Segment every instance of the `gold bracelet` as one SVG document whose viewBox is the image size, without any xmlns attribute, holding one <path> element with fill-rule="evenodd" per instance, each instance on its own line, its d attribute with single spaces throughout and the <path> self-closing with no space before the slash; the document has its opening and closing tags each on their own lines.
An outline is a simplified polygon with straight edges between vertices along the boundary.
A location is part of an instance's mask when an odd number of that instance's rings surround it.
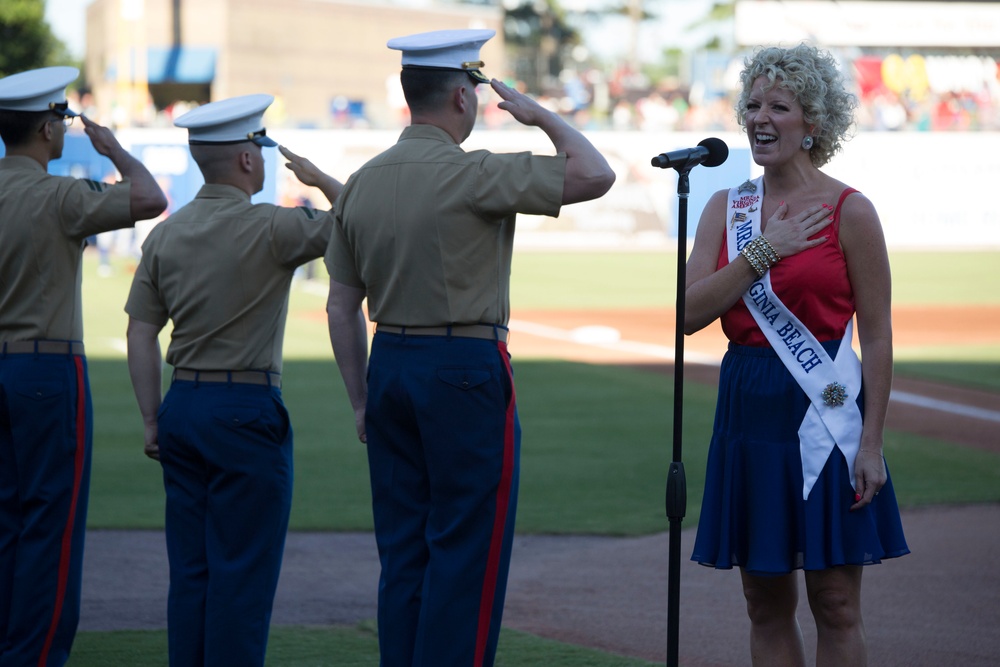
<svg viewBox="0 0 1000 667">
<path fill-rule="evenodd" d="M 760 239 L 763 246 L 765 250 L 768 254 L 771 259 L 771 266 L 779 262 L 782 258 L 778 254 L 770 243 L 762 233 L 758 238 Z"/>
<path fill-rule="evenodd" d="M 758 240 L 754 239 L 749 245 L 749 251 L 752 253 L 758 264 L 762 268 L 765 273 L 770 268 L 766 257 L 762 251 Z"/>
<path fill-rule="evenodd" d="M 759 277 L 763 277 L 766 272 L 781 260 L 780 256 L 776 252 L 763 235 L 759 235 L 743 247 L 741 254 L 745 257 Z"/>
<path fill-rule="evenodd" d="M 773 267 L 781 259 L 767 240 L 762 234 L 755 239 L 758 250 L 764 257 L 769 268 Z"/>
<path fill-rule="evenodd" d="M 757 258 L 756 254 L 751 247 L 752 244 L 748 244 L 741 250 L 741 254 L 745 258 L 758 276 L 762 278 L 766 271 Z"/>
</svg>

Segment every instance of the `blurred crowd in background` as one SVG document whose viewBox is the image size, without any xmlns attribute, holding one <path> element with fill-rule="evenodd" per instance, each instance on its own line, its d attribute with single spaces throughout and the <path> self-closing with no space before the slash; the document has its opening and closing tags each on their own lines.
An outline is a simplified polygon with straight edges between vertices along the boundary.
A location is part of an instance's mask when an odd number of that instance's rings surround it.
<svg viewBox="0 0 1000 667">
<path fill-rule="evenodd" d="M 0 40 L 0 75 L 44 65 L 71 64 L 81 67 L 81 79 L 67 91 L 72 108 L 113 129 L 174 130 L 173 120 L 224 91 L 266 92 L 276 97 L 264 120 L 269 129 L 330 130 L 316 159 L 334 156 L 331 168 L 348 170 L 370 146 L 357 130 L 398 131 L 410 123 L 393 55 L 363 30 L 341 29 L 346 20 L 359 26 L 395 20 L 408 31 L 414 23 L 486 21 L 503 36 L 483 70 L 530 95 L 583 131 L 645 133 L 740 132 L 734 108 L 743 61 L 761 41 L 761 28 L 781 28 L 774 41 L 796 42 L 800 26 L 827 30 L 828 44 L 818 36 L 812 40 L 832 52 L 857 99 L 856 131 L 879 133 L 878 139 L 891 141 L 890 132 L 923 133 L 907 144 L 915 155 L 920 141 L 937 141 L 931 133 L 1000 131 L 1000 2 L 959 3 L 914 0 L 870 3 L 906 20 L 890 25 L 882 15 L 850 13 L 840 2 L 752 0 L 380 0 L 358 13 L 354 0 L 284 0 L 281 13 L 255 13 L 241 0 L 213 0 L 239 28 L 220 30 L 218 20 L 202 21 L 207 6 L 199 0 L 17 0 L 24 11 L 16 15 L 0 0 L 0 34 L 18 37 Z M 623 238 L 636 244 L 665 239 L 671 232 L 671 212 L 660 206 L 647 161 L 623 150 L 614 156 L 622 170 L 614 193 L 576 224 L 562 220 L 558 232 L 572 227 L 578 238 Z M 192 196 L 201 183 L 178 136 L 140 130 L 129 135 L 171 200 L 165 215 Z M 42 9 L 78 1 L 86 7 L 86 48 L 71 54 L 49 29 Z M 113 256 L 137 260 L 144 236 L 161 218 L 95 239 L 102 274 L 111 273 Z M 71 175 L 114 181 L 112 165 L 93 158 L 79 122 L 72 126 L 62 167 Z M 284 170 L 274 168 L 265 198 L 286 206 L 327 205 Z M 992 210 L 951 205 L 946 210 L 921 212 L 933 224 L 935 244 L 939 220 L 947 217 L 953 225 L 982 223 L 979 236 L 994 228 Z M 499 98 L 488 85 L 480 85 L 479 130 L 524 130 L 497 106 Z M 287 15 L 295 26 L 311 24 L 323 35 L 336 26 L 341 38 L 328 44 L 273 25 Z M 174 68 L 149 64 L 124 77 L 125 63 L 138 52 L 173 58 Z M 962 181 L 992 178 L 989 163 L 976 162 L 955 175 Z M 812 16 L 802 20 L 795 10 L 806 5 L 840 11 L 825 23 Z M 686 43 L 658 31 L 657 13 L 682 27 Z M 234 40 L 232 35 L 255 35 L 267 30 L 267 51 L 252 61 L 256 40 Z M 703 18 L 676 20 L 682 7 L 698 5 Z M 123 16 L 124 8 L 145 6 L 145 18 Z M 647 48 L 638 49 L 640 25 L 646 25 Z M 764 7 L 774 5 L 770 20 L 759 20 Z M 317 63 L 353 63 L 354 67 L 319 67 Z M 311 278 L 316 267 L 307 265 L 299 275 Z M 908 237 L 912 243 L 913 217 L 907 213 Z M 618 136 L 603 139 L 618 146 Z"/>
<path fill-rule="evenodd" d="M 566 75 L 562 86 L 548 89 L 535 96 L 543 105 L 562 114 L 577 127 L 584 130 L 653 131 L 740 131 L 734 112 L 735 90 L 707 91 L 701 86 L 681 86 L 672 77 L 656 82 L 625 71 L 618 71 L 607 77 L 596 71 Z M 866 83 L 862 69 L 855 66 L 852 77 L 858 98 L 857 129 L 863 131 L 1000 131 L 1000 74 L 994 74 L 992 84 L 985 75 L 976 85 L 934 89 L 926 85 L 916 87 Z M 344 101 L 344 114 L 331 113 L 329 129 L 397 129 L 408 124 L 405 105 L 397 106 L 392 122 L 375 122 L 362 112 L 348 112 L 349 105 Z M 144 127 L 172 127 L 173 119 L 197 106 L 196 102 L 180 101 L 158 111 L 150 101 L 145 118 L 133 118 L 130 125 Z M 482 126 L 487 129 L 514 129 L 518 125 L 496 108 L 497 98 L 487 86 L 480 86 L 480 113 Z M 115 118 L 101 118 L 89 95 L 70 91 L 71 105 L 101 122 L 114 126 L 120 125 Z M 992 58 L 974 58 L 983 64 L 983 72 L 1000 71 Z M 508 84 L 527 90 L 524 82 L 508 79 Z M 282 126 L 281 117 L 267 119 L 272 126 Z M 280 103 L 278 99 L 275 114 L 280 114 Z"/>
<path fill-rule="evenodd" d="M 1000 22 L 1000 2 L 950 3 L 927 1 L 871 2 L 872 11 L 860 15 L 838 2 L 780 2 L 757 0 L 384 0 L 359 13 L 340 0 L 319 3 L 288 0 L 282 13 L 321 26 L 363 25 L 365 21 L 426 20 L 432 25 L 481 23 L 502 33 L 503 63 L 493 53 L 484 70 L 529 94 L 583 130 L 650 131 L 737 131 L 734 109 L 737 72 L 766 30 L 777 30 L 773 38 L 790 43 L 806 36 L 838 57 L 842 71 L 858 98 L 858 131 L 1000 131 L 1000 40 L 994 34 Z M 269 127 L 395 130 L 409 123 L 396 72 L 370 66 L 388 53 L 377 40 L 351 41 L 360 30 L 346 30 L 341 40 L 348 53 L 319 50 L 311 39 L 301 44 L 280 31 L 270 38 L 263 62 L 247 65 L 249 45 L 202 27 L 204 7 L 194 0 L 76 0 L 86 7 L 87 40 L 80 87 L 71 105 L 110 127 L 172 127 L 173 119 L 224 90 L 241 91 L 255 85 L 276 98 L 266 118 Z M 46 64 L 69 64 L 74 60 L 43 19 L 43 7 L 65 6 L 72 0 L 19 0 L 21 13 L 0 11 L 0 33 L 17 38 L 0 40 L 0 75 Z M 228 11 L 229 32 L 247 33 L 270 28 L 283 17 L 256 14 L 237 0 L 215 0 Z M 481 127 L 504 130 L 518 125 L 495 107 L 498 100 L 488 86 L 480 86 Z M 351 57 L 368 66 L 364 75 L 344 72 Z M 148 62 L 140 67 L 136 54 L 144 53 Z M 660 32 L 666 25 L 675 26 L 670 35 Z"/>
</svg>

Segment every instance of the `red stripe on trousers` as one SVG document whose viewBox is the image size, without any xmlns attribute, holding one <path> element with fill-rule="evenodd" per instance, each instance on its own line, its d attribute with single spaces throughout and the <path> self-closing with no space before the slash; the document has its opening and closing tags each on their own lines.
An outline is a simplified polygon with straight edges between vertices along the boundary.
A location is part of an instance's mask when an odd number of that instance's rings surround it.
<svg viewBox="0 0 1000 667">
<path fill-rule="evenodd" d="M 516 401 L 512 372 L 505 342 L 498 341 L 498 348 L 511 384 L 511 398 L 507 406 L 504 435 L 504 444 L 502 468 L 496 502 L 496 510 L 481 599 L 476 646 L 474 657 L 474 667 L 482 667 L 492 619 L 492 609 L 495 597 L 500 559 L 511 493 L 514 458 L 514 421 Z"/>
<path fill-rule="evenodd" d="M 74 462 L 74 477 L 70 508 L 66 524 L 64 528 L 60 553 L 57 590 L 52 619 L 38 663 L 39 667 L 45 667 L 62 612 L 70 566 L 73 534 L 77 504 L 81 484 L 86 452 L 86 396 L 84 378 L 83 360 L 80 356 L 74 357 L 77 389 L 76 429 L 76 444 Z"/>
</svg>

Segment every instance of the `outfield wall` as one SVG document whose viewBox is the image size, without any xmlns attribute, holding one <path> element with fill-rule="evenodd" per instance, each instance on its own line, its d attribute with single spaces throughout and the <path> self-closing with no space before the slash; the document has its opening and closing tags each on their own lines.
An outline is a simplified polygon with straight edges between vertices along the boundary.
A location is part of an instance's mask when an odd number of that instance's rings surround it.
<svg viewBox="0 0 1000 667">
<path fill-rule="evenodd" d="M 855 137 L 825 170 L 870 197 L 880 214 L 889 247 L 927 249 L 1000 248 L 1000 207 L 994 207 L 988 195 L 1000 180 L 1000 133 L 964 133 L 863 133 Z M 559 218 L 519 216 L 517 241 L 521 247 L 614 249 L 673 247 L 677 238 L 676 172 L 651 168 L 650 159 L 659 153 L 695 145 L 707 136 L 718 136 L 730 146 L 730 158 L 718 168 L 698 167 L 691 172 L 688 238 L 692 238 L 699 214 L 711 193 L 760 173 L 752 162 L 745 137 L 736 133 L 679 133 L 595 132 L 587 134 L 608 158 L 618 175 L 614 188 L 601 200 L 565 207 Z M 354 130 L 326 131 L 275 129 L 271 134 L 289 148 L 312 159 L 320 167 L 342 180 L 376 153 L 395 142 L 399 132 Z M 191 198 L 202 180 L 187 154 L 183 130 L 121 130 L 117 136 L 156 174 L 170 194 L 174 209 Z M 466 149 L 485 148 L 497 151 L 528 150 L 551 154 L 551 145 L 540 130 L 529 128 L 501 131 L 477 130 L 464 145 Z M 268 173 L 265 189 L 255 200 L 287 203 L 295 197 L 295 184 L 277 151 L 267 151 Z M 321 194 L 317 206 L 326 207 Z"/>
</svg>

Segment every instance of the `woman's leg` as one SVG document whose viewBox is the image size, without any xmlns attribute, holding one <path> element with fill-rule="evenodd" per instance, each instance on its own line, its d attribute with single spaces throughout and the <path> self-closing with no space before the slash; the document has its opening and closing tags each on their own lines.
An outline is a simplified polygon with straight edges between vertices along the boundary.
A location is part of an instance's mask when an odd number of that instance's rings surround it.
<svg viewBox="0 0 1000 667">
<path fill-rule="evenodd" d="M 817 667 L 850 665 L 860 667 L 867 665 L 867 646 L 861 610 L 861 588 L 862 566 L 842 566 L 816 571 L 806 571 L 805 578 L 808 597 L 817 628 Z"/>
<path fill-rule="evenodd" d="M 805 665 L 804 645 L 796 616 L 796 609 L 798 601 L 797 572 L 776 576 L 755 576 L 741 570 L 742 579 L 748 614 L 751 622 L 751 652 L 753 667 L 801 667 Z"/>
</svg>

